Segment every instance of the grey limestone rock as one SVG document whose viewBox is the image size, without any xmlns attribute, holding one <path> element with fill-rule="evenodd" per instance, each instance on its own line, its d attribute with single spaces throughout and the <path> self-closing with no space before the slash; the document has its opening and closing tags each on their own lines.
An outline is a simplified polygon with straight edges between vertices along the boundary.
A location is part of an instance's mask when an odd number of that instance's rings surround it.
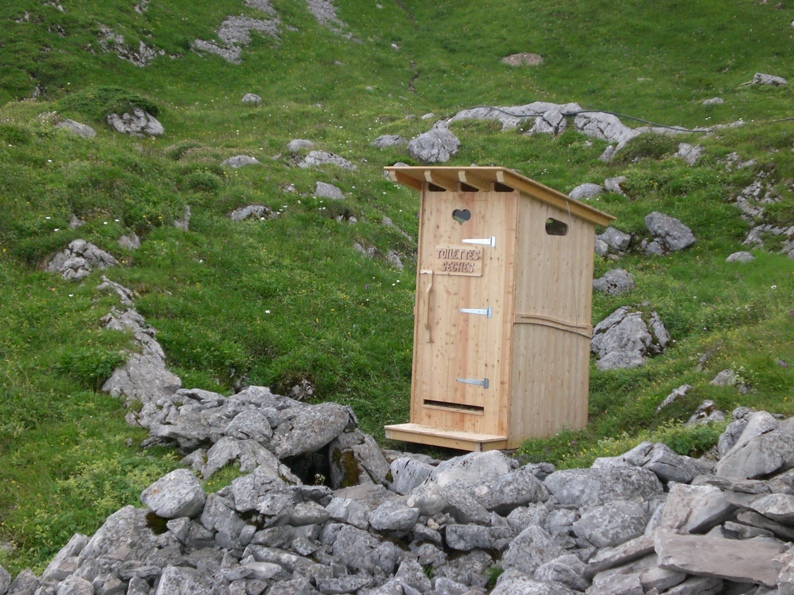
<svg viewBox="0 0 794 595">
<path fill-rule="evenodd" d="M 140 247 L 141 243 L 139 236 L 133 232 L 121 236 L 118 240 L 118 245 L 122 248 L 128 250 L 136 250 Z"/>
<path fill-rule="evenodd" d="M 17 575 L 8 587 L 8 595 L 33 595 L 38 588 L 40 584 L 39 580 L 30 569 L 25 569 Z"/>
<path fill-rule="evenodd" d="M 685 143 L 680 143 L 677 151 L 676 156 L 681 157 L 688 165 L 695 165 L 705 152 L 704 148 L 700 146 L 695 146 Z"/>
<path fill-rule="evenodd" d="M 369 518 L 369 522 L 373 529 L 377 531 L 396 532 L 405 532 L 413 528 L 416 523 L 419 516 L 419 510 L 408 506 L 400 499 L 392 499 L 386 501 L 370 513 Z"/>
<path fill-rule="evenodd" d="M 41 581 L 61 581 L 65 579 L 76 571 L 76 566 L 77 557 L 88 542 L 90 538 L 81 534 L 75 534 L 62 549 L 58 553 L 48 565 L 41 575 Z"/>
<path fill-rule="evenodd" d="M 381 148 L 400 147 L 408 144 L 408 140 L 398 135 L 382 135 L 375 139 L 371 144 L 372 147 Z"/>
<path fill-rule="evenodd" d="M 350 432 L 345 432 L 336 437 L 329 445 L 329 461 L 331 486 L 337 488 L 349 485 L 352 481 L 357 484 L 370 483 L 386 484 L 390 468 L 380 448 L 372 437 L 356 429 Z"/>
<path fill-rule="evenodd" d="M 694 388 L 691 385 L 685 384 L 673 390 L 659 405 L 656 410 L 657 413 L 666 407 L 683 398 Z"/>
<path fill-rule="evenodd" d="M 279 459 L 317 451 L 354 424 L 350 410 L 345 406 L 329 402 L 311 406 L 294 407 L 294 415 L 289 419 L 282 422 L 275 430 L 270 443 L 270 448 Z"/>
<path fill-rule="evenodd" d="M 0 565 L 0 595 L 5 595 L 7 592 L 11 583 L 11 574 Z"/>
<path fill-rule="evenodd" d="M 680 533 L 705 533 L 722 522 L 734 508 L 723 491 L 717 487 L 708 485 L 701 485 L 693 486 L 681 484 L 672 484 L 662 515 L 660 530 L 672 531 Z"/>
<path fill-rule="evenodd" d="M 444 163 L 457 153 L 460 143 L 459 139 L 447 128 L 442 126 L 437 126 L 429 131 L 411 139 L 407 147 L 408 152 L 413 158 L 425 163 Z"/>
<path fill-rule="evenodd" d="M 164 476 L 145 489 L 140 496 L 141 502 L 150 508 L 160 517 L 170 519 L 181 517 L 193 517 L 200 513 L 206 499 L 206 495 L 196 477 L 191 471 L 184 469 L 177 469 Z"/>
<path fill-rule="evenodd" d="M 411 457 L 399 457 L 391 462 L 390 466 L 391 480 L 389 488 L 399 494 L 409 494 L 415 488 L 422 483 L 429 477 L 433 470 L 433 466 Z"/>
<path fill-rule="evenodd" d="M 255 158 L 247 155 L 238 155 L 225 159 L 220 165 L 223 167 L 231 167 L 235 169 L 249 165 L 256 165 L 261 163 Z"/>
<path fill-rule="evenodd" d="M 256 220 L 265 220 L 274 218 L 276 215 L 268 206 L 260 204 L 254 204 L 236 209 L 229 214 L 229 217 L 234 221 L 241 221 L 249 219 Z"/>
<path fill-rule="evenodd" d="M 334 165 L 349 170 L 357 170 L 356 166 L 348 160 L 338 155 L 324 151 L 310 151 L 305 158 L 298 163 L 298 167 L 303 169 L 311 167 L 320 167 L 326 165 Z"/>
<path fill-rule="evenodd" d="M 605 179 L 604 183 L 604 187 L 606 191 L 622 195 L 626 194 L 625 193 L 623 188 L 623 184 L 629 179 L 625 176 L 614 177 Z"/>
<path fill-rule="evenodd" d="M 548 114 L 552 121 L 556 121 L 556 116 L 552 112 L 557 112 L 563 115 L 582 110 L 581 106 L 575 103 L 557 104 L 546 102 L 532 102 L 534 103 L 519 106 L 485 107 L 469 108 L 459 112 L 447 120 L 447 124 L 460 120 L 472 119 L 481 120 L 495 120 L 501 123 L 503 130 L 514 129 L 527 120 L 534 120 L 537 126 L 537 120 Z"/>
<path fill-rule="evenodd" d="M 225 434 L 229 437 L 239 440 L 253 440 L 263 445 L 265 445 L 271 437 L 273 433 L 270 423 L 266 415 L 253 406 L 250 406 L 241 411 L 230 421 L 225 430 Z"/>
<path fill-rule="evenodd" d="M 602 112 L 585 112 L 576 115 L 574 122 L 576 129 L 586 135 L 612 143 L 617 143 L 618 149 L 623 147 L 627 142 L 642 132 L 638 130 L 630 128 L 624 125 L 617 116 Z"/>
<path fill-rule="evenodd" d="M 573 523 L 573 529 L 577 536 L 584 538 L 597 547 L 614 547 L 639 536 L 643 534 L 649 519 L 647 511 L 638 500 L 615 500 L 599 506 L 595 506 L 584 512 L 579 520 Z"/>
<path fill-rule="evenodd" d="M 139 108 L 134 108 L 132 113 L 124 113 L 120 115 L 114 113 L 107 116 L 107 122 L 115 131 L 120 133 L 138 137 L 153 136 L 151 137 L 162 136 L 165 132 L 163 126 L 155 117 Z"/>
<path fill-rule="evenodd" d="M 56 593 L 56 595 L 94 595 L 95 591 L 92 583 L 85 579 L 74 575 L 71 575 L 59 583 Z"/>
<path fill-rule="evenodd" d="M 761 73 L 756 73 L 753 78 L 753 84 L 762 85 L 774 86 L 778 87 L 787 85 L 787 80 L 784 78 L 779 76 Z"/>
<path fill-rule="evenodd" d="M 278 36 L 280 21 L 277 17 L 270 19 L 256 19 L 244 16 L 230 16 L 222 22 L 216 34 L 222 43 L 219 44 L 198 39 L 191 42 L 191 49 L 198 52 L 204 52 L 217 55 L 234 64 L 241 63 L 242 48 L 250 43 L 250 31 L 256 31 L 262 34 L 274 37 Z"/>
<path fill-rule="evenodd" d="M 572 590 L 562 583 L 556 582 L 537 581 L 532 578 L 523 572 L 512 570 L 508 570 L 499 577 L 496 587 L 491 591 L 491 595 L 575 595 L 577 591 Z"/>
<path fill-rule="evenodd" d="M 569 194 L 570 198 L 577 200 L 586 200 L 598 196 L 604 192 L 604 187 L 598 184 L 592 183 L 583 183 L 571 190 Z"/>
<path fill-rule="evenodd" d="M 547 134 L 558 135 L 563 133 L 568 127 L 568 122 L 564 114 L 557 108 L 551 109 L 536 117 L 533 124 L 526 133 L 527 135 L 542 134 Z"/>
<path fill-rule="evenodd" d="M 96 136 L 96 131 L 91 127 L 85 124 L 83 124 L 68 118 L 58 121 L 57 126 L 84 138 L 92 138 Z"/>
<path fill-rule="evenodd" d="M 445 539 L 448 546 L 454 550 L 463 551 L 470 551 L 475 549 L 500 551 L 506 548 L 516 534 L 514 530 L 508 526 L 489 527 L 470 524 L 454 524 L 446 527 L 445 532 Z"/>
<path fill-rule="evenodd" d="M 646 226 L 655 240 L 660 243 L 665 251 L 679 251 L 689 247 L 695 243 L 696 239 L 691 230 L 679 220 L 661 213 L 654 211 L 645 217 Z"/>
<path fill-rule="evenodd" d="M 507 570 L 513 568 L 531 576 L 544 564 L 558 558 L 566 553 L 563 548 L 555 544 L 550 535 L 541 528 L 536 526 L 529 526 L 522 531 L 510 544 L 502 558 L 502 565 Z"/>
<path fill-rule="evenodd" d="M 474 488 L 473 496 L 486 510 L 495 511 L 501 514 L 507 514 L 515 508 L 531 503 L 547 501 L 549 495 L 548 491 L 542 482 L 537 479 L 527 468 L 520 468 L 500 477 L 486 481 Z"/>
<path fill-rule="evenodd" d="M 687 483 L 691 482 L 698 470 L 688 459 L 673 452 L 666 444 L 644 442 L 625 454 L 621 458 L 632 465 L 644 468 L 655 473 L 661 481 L 667 483 L 671 481 L 682 483 Z"/>
<path fill-rule="evenodd" d="M 760 412 L 752 416 L 736 442 L 717 464 L 715 471 L 717 475 L 728 477 L 750 479 L 762 477 L 788 467 L 794 454 L 794 435 L 788 423 L 779 424 L 769 413 Z"/>
<path fill-rule="evenodd" d="M 705 100 L 700 104 L 706 106 L 715 105 L 720 105 L 724 104 L 724 100 L 723 99 L 718 97 L 713 97 L 715 98 L 710 98 Z"/>
<path fill-rule="evenodd" d="M 726 258 L 726 262 L 734 262 L 745 263 L 753 261 L 756 258 L 750 252 L 746 251 L 740 251 L 731 254 Z"/>
<path fill-rule="evenodd" d="M 81 563 L 102 558 L 109 558 L 122 562 L 130 560 L 144 561 L 159 548 L 162 542 L 161 536 L 156 536 L 147 525 L 146 515 L 148 511 L 144 509 L 136 509 L 131 506 L 126 506 L 110 516 L 80 552 L 79 557 Z"/>
<path fill-rule="evenodd" d="M 47 265 L 45 270 L 60 274 L 63 279 L 78 281 L 88 276 L 95 269 L 104 269 L 119 265 L 117 259 L 110 254 L 102 250 L 93 244 L 81 239 L 71 241 L 66 249 L 56 254 Z"/>
<path fill-rule="evenodd" d="M 614 252 L 622 252 L 628 249 L 631 239 L 631 235 L 611 227 L 607 227 L 603 233 L 597 235 L 595 239 L 604 241 Z"/>
<path fill-rule="evenodd" d="M 440 463 L 432 472 L 429 481 L 442 486 L 455 482 L 472 485 L 498 478 L 512 471 L 517 464 L 515 460 L 508 458 L 502 451 L 494 450 L 486 452 L 474 452 L 449 459 Z"/>
<path fill-rule="evenodd" d="M 325 198 L 333 200 L 341 200 L 345 198 L 345 196 L 341 189 L 334 185 L 325 182 L 317 181 L 314 192 L 314 196 L 320 198 Z"/>
<path fill-rule="evenodd" d="M 305 150 L 314 148 L 315 143 L 309 140 L 303 139 L 293 139 L 287 144 L 287 148 L 290 152 L 295 153 Z"/>
<path fill-rule="evenodd" d="M 593 285 L 594 290 L 602 292 L 611 295 L 620 295 L 633 289 L 635 285 L 633 277 L 626 270 L 618 268 L 608 271 L 601 277 L 594 280 Z"/>
<path fill-rule="evenodd" d="M 771 588 L 776 588 L 780 571 L 780 564 L 775 562 L 776 558 L 787 549 L 784 543 L 759 539 L 741 540 L 731 540 L 698 535 L 682 535 L 663 531 L 656 534 L 655 547 L 659 557 L 658 564 L 660 568 L 702 576 L 725 579 L 740 582 L 758 583 Z"/>
<path fill-rule="evenodd" d="M 210 595 L 211 591 L 211 587 L 196 570 L 184 567 L 166 566 L 161 575 L 157 587 L 154 591 L 154 595 Z"/>
<path fill-rule="evenodd" d="M 252 93 L 246 93 L 243 97 L 241 101 L 245 104 L 253 105 L 258 106 L 262 104 L 262 99 L 259 95 Z"/>
<path fill-rule="evenodd" d="M 545 479 L 545 486 L 561 505 L 581 507 L 587 505 L 600 505 L 618 499 L 629 499 L 640 498 L 645 500 L 663 494 L 662 484 L 654 473 L 644 469 L 633 467 L 609 467 L 602 469 L 572 469 L 555 471 Z"/>
<path fill-rule="evenodd" d="M 555 582 L 560 583 L 576 591 L 585 591 L 591 582 L 583 577 L 586 566 L 576 555 L 570 554 L 566 554 L 548 562 L 540 566 L 534 574 L 534 578 L 539 581 L 546 582 Z"/>
<path fill-rule="evenodd" d="M 655 312 L 647 316 L 641 311 L 623 306 L 595 326 L 590 350 L 600 358 L 596 364 L 599 369 L 632 368 L 642 365 L 647 358 L 662 352 L 670 340 L 669 334 Z"/>
</svg>

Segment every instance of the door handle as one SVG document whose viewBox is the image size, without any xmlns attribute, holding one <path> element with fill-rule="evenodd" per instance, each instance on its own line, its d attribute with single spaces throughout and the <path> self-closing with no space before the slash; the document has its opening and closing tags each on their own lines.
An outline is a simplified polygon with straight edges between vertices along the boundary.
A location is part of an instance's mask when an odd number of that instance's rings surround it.
<svg viewBox="0 0 794 595">
<path fill-rule="evenodd" d="M 425 337 L 426 343 L 432 343 L 431 324 L 431 302 L 433 283 L 433 270 L 420 270 L 420 275 L 426 275 L 430 277 L 425 290 L 425 303 L 424 324 L 426 339 Z"/>
</svg>

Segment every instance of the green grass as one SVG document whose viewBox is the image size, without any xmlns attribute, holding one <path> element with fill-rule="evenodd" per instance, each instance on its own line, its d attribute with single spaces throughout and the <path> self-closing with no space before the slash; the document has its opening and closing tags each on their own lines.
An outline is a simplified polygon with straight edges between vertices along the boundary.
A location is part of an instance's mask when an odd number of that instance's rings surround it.
<svg viewBox="0 0 794 595">
<path fill-rule="evenodd" d="M 384 180 L 381 167 L 410 159 L 403 149 L 378 150 L 369 145 L 380 134 L 418 135 L 433 123 L 420 117 L 431 110 L 440 118 L 476 105 L 519 105 L 542 100 L 612 111 L 663 124 L 693 127 L 744 121 L 746 126 L 677 137 L 638 137 L 609 165 L 597 160 L 607 145 L 569 130 L 558 137 L 528 137 L 487 122 L 461 121 L 451 127 L 463 144 L 451 164 L 505 165 L 561 191 L 624 174 L 626 195 L 604 194 L 591 203 L 617 217 L 616 228 L 647 238 L 644 217 L 656 209 L 690 225 L 699 241 L 684 253 L 658 258 L 630 254 L 617 263 L 596 259 L 596 274 L 619 265 L 633 273 L 637 287 L 625 296 L 594 295 L 593 323 L 625 304 L 650 303 L 675 339 L 667 352 L 638 369 L 603 372 L 592 366 L 589 428 L 524 444 L 519 456 L 566 466 L 589 465 L 596 457 L 618 454 L 643 440 L 663 440 L 681 454 L 699 455 L 713 445 L 721 428 L 682 429 L 681 425 L 705 398 L 728 411 L 741 404 L 792 416 L 794 260 L 756 249 L 753 264 L 724 263 L 752 227 L 730 201 L 760 173 L 768 174 L 780 201 L 767 207 L 767 221 L 782 227 L 794 226 L 792 89 L 745 86 L 757 71 L 793 78 L 789 62 L 794 2 L 785 0 L 780 8 L 747 0 L 634 2 L 467 2 L 335 3 L 353 38 L 339 36 L 316 23 L 301 0 L 273 0 L 282 22 L 278 39 L 254 34 L 239 66 L 188 50 L 193 39 L 214 40 L 217 27 L 228 14 L 267 18 L 238 0 L 214 2 L 198 11 L 182 0 L 157 1 L 141 16 L 130 2 L 64 2 L 64 11 L 30 0 L 8 0 L 0 9 L 0 207 L 0 538 L 17 549 L 0 557 L 8 570 L 42 569 L 75 530 L 91 534 L 109 513 L 136 499 L 147 483 L 179 464 L 173 451 L 140 451 L 143 432 L 124 425 L 122 404 L 94 391 L 130 345 L 127 335 L 103 330 L 99 321 L 118 301 L 97 291 L 99 273 L 75 285 L 40 270 L 46 259 L 78 237 L 90 240 L 123 262 L 107 275 L 138 293 L 136 307 L 156 329 L 172 369 L 189 385 L 230 394 L 239 383 L 263 384 L 283 392 L 304 378 L 316 385 L 316 399 L 352 404 L 364 430 L 383 440 L 383 425 L 408 420 L 418 202 L 417 193 Z M 156 113 L 167 133 L 159 139 L 120 138 L 104 123 L 107 114 L 134 105 Z M 357 164 L 357 170 L 301 170 L 285 144 L 302 137 Z M 166 52 L 143 69 L 99 49 L 99 25 L 111 26 L 135 50 L 140 42 Z M 230 222 L 228 212 L 251 203 L 265 204 L 279 215 L 266 221 Z M 515 68 L 501 64 L 501 57 L 526 50 L 543 55 L 543 66 Z M 95 127 L 95 139 L 77 138 L 53 125 L 67 116 Z M 694 167 L 673 156 L 680 141 L 703 145 L 707 153 Z M 316 181 L 334 183 L 347 194 L 343 202 L 313 198 Z M 709 385 L 718 371 L 733 369 L 751 390 Z M 695 387 L 686 398 L 656 415 L 656 406 L 684 382 Z M 237 153 L 255 156 L 262 165 L 233 170 L 219 164 Z M 122 250 L 117 239 L 134 231 L 144 240 L 139 250 Z M 732 151 L 754 166 L 728 171 L 722 161 Z M 384 259 L 389 250 L 398 252 L 406 268 L 398 271 Z M 261 107 L 240 104 L 246 91 L 263 96 Z M 190 232 L 171 224 L 191 209 Z M 354 242 L 377 250 L 369 259 L 353 249 Z M 208 486 L 214 490 L 234 476 L 231 469 Z M 718 95 L 726 103 L 704 108 L 701 101 Z M 73 214 L 86 224 L 70 230 Z M 382 225 L 386 216 L 400 229 Z"/>
</svg>

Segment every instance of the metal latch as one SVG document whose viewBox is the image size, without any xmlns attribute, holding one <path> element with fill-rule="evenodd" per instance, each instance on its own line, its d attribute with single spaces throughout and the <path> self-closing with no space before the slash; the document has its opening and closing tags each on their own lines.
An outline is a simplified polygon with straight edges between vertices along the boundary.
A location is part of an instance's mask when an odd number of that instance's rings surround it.
<svg viewBox="0 0 794 595">
<path fill-rule="evenodd" d="M 477 379 L 456 378 L 456 381 L 465 384 L 480 386 L 485 389 L 489 388 L 489 378 Z"/>
<path fill-rule="evenodd" d="M 492 311 L 491 306 L 483 309 L 479 309 L 461 308 L 459 311 L 462 313 L 468 314 L 481 315 L 485 316 L 490 319 L 492 316 Z"/>
<path fill-rule="evenodd" d="M 475 239 L 465 239 L 461 240 L 463 243 L 489 246 L 491 248 L 495 248 L 496 239 L 494 235 L 489 238 Z"/>
</svg>

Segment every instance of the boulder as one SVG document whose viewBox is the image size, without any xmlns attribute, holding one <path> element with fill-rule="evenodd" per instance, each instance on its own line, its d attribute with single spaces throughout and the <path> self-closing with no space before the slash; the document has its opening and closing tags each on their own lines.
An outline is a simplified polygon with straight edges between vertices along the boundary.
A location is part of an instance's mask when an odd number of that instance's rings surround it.
<svg viewBox="0 0 794 595">
<path fill-rule="evenodd" d="M 781 564 L 774 559 L 787 549 L 784 543 L 757 539 L 743 540 L 730 540 L 697 535 L 683 535 L 667 532 L 659 532 L 656 537 L 655 548 L 659 556 L 658 563 L 660 568 L 701 576 L 724 579 L 744 583 L 757 583 L 774 589 L 777 585 Z"/>
<path fill-rule="evenodd" d="M 595 326 L 591 343 L 591 351 L 598 356 L 597 367 L 602 370 L 621 368 L 630 368 L 641 366 L 648 357 L 662 353 L 670 340 L 669 334 L 655 312 L 648 315 L 639 310 L 624 305 Z"/>
<path fill-rule="evenodd" d="M 408 140 L 398 135 L 382 135 L 375 139 L 370 145 L 370 146 L 383 149 L 383 148 L 400 147 L 408 144 Z"/>
<path fill-rule="evenodd" d="M 631 235 L 611 227 L 607 227 L 603 233 L 596 235 L 596 239 L 604 241 L 614 252 L 622 252 L 628 249 L 631 239 Z"/>
<path fill-rule="evenodd" d="M 756 258 L 750 252 L 746 251 L 740 251 L 731 254 L 726 258 L 726 262 L 734 262 L 745 263 L 753 261 Z"/>
<path fill-rule="evenodd" d="M 251 93 L 246 93 L 242 98 L 242 103 L 250 105 L 258 106 L 262 104 L 262 98 L 258 95 Z"/>
<path fill-rule="evenodd" d="M 92 138 L 96 136 L 96 131 L 91 127 L 85 124 L 83 124 L 68 118 L 58 121 L 57 126 L 74 134 L 86 138 Z"/>
<path fill-rule="evenodd" d="M 597 547 L 613 547 L 640 536 L 644 533 L 649 517 L 646 510 L 638 500 L 615 500 L 599 506 L 595 506 L 584 512 L 579 520 L 573 523 L 573 530 L 577 536 L 584 538 Z"/>
<path fill-rule="evenodd" d="M 369 483 L 386 484 L 390 468 L 380 448 L 372 437 L 356 429 L 351 431 L 339 434 L 329 445 L 329 462 L 331 487 L 338 488 Z"/>
<path fill-rule="evenodd" d="M 152 484 L 143 491 L 140 497 L 141 502 L 147 506 L 160 517 L 170 519 L 181 517 L 193 517 L 199 514 L 203 508 L 206 496 L 195 475 L 187 469 L 178 469 L 169 473 Z"/>
<path fill-rule="evenodd" d="M 558 109 L 552 109 L 545 112 L 540 116 L 536 117 L 532 126 L 526 133 L 527 135 L 542 134 L 551 134 L 556 136 L 563 133 L 567 129 L 568 123 L 563 113 Z"/>
<path fill-rule="evenodd" d="M 586 200 L 598 196 L 604 192 L 604 187 L 598 184 L 592 183 L 585 183 L 577 186 L 569 192 L 570 198 L 577 200 Z"/>
<path fill-rule="evenodd" d="M 646 225 L 652 236 L 654 241 L 660 245 L 662 252 L 679 251 L 689 247 L 694 244 L 696 240 L 690 229 L 679 220 L 658 212 L 653 212 L 645 217 Z"/>
<path fill-rule="evenodd" d="M 306 453 L 314 452 L 326 445 L 355 423 L 348 407 L 334 403 L 327 402 L 312 406 L 294 407 L 294 414 L 291 418 L 284 421 L 275 429 L 269 447 L 279 459 Z"/>
<path fill-rule="evenodd" d="M 702 101 L 701 105 L 706 106 L 716 105 L 720 105 L 724 104 L 724 100 L 723 99 L 718 97 L 713 97 L 715 98 L 710 98 Z"/>
<path fill-rule="evenodd" d="M 287 144 L 287 148 L 290 152 L 295 153 L 305 150 L 314 148 L 315 144 L 312 141 L 304 139 L 293 139 Z"/>
<path fill-rule="evenodd" d="M 433 466 L 411 457 L 400 457 L 391 462 L 390 467 L 391 481 L 389 488 L 399 494 L 410 494 L 412 490 L 425 481 L 429 477 L 433 470 Z"/>
<path fill-rule="evenodd" d="M 236 209 L 229 214 L 229 217 L 234 221 L 241 221 L 250 219 L 255 220 L 266 220 L 274 218 L 277 216 L 268 206 L 259 204 L 254 204 Z"/>
<path fill-rule="evenodd" d="M 335 185 L 319 181 L 317 181 L 314 192 L 314 196 L 320 198 L 325 198 L 333 200 L 341 200 L 345 198 L 344 192 Z"/>
<path fill-rule="evenodd" d="M 255 165 L 260 163 L 256 158 L 246 155 L 236 155 L 225 160 L 219 164 L 223 167 L 231 167 L 237 169 L 249 165 Z"/>
<path fill-rule="evenodd" d="M 162 136 L 165 132 L 161 123 L 152 115 L 139 108 L 134 108 L 132 113 L 126 112 L 120 115 L 115 113 L 107 115 L 107 123 L 117 132 L 137 137 L 143 137 L 148 136 L 153 137 Z"/>
<path fill-rule="evenodd" d="M 63 279 L 78 281 L 88 276 L 95 269 L 103 270 L 120 264 L 115 257 L 99 248 L 93 244 L 81 239 L 77 239 L 69 243 L 66 249 L 56 254 L 45 267 L 47 271 L 60 274 Z"/>
<path fill-rule="evenodd" d="M 303 169 L 311 167 L 319 167 L 327 165 L 333 165 L 345 169 L 354 171 L 358 168 L 348 160 L 338 155 L 324 151 L 310 151 L 305 158 L 298 163 L 298 167 Z"/>
<path fill-rule="evenodd" d="M 625 176 L 614 177 L 605 179 L 604 183 L 604 187 L 606 191 L 621 195 L 625 194 L 623 187 L 623 184 L 629 179 Z"/>
<path fill-rule="evenodd" d="M 478 485 L 484 482 L 497 479 L 511 471 L 516 464 L 515 460 L 509 458 L 499 450 L 484 452 L 474 452 L 449 459 L 440 463 L 433 471 L 428 481 L 437 485 L 444 486 L 454 482 L 471 486 Z"/>
<path fill-rule="evenodd" d="M 602 469 L 572 469 L 556 471 L 545 479 L 545 486 L 561 505 L 580 507 L 587 505 L 601 505 L 616 499 L 628 500 L 638 498 L 646 500 L 661 495 L 663 491 L 662 484 L 653 472 L 634 467 L 611 467 Z"/>
<path fill-rule="evenodd" d="M 444 163 L 457 153 L 460 143 L 459 139 L 447 128 L 442 126 L 438 126 L 425 133 L 413 138 L 408 144 L 407 149 L 412 158 L 425 163 Z"/>
<path fill-rule="evenodd" d="M 756 73 L 753 78 L 752 83 L 758 85 L 777 86 L 775 87 L 783 86 L 787 86 L 787 80 L 784 78 L 779 76 L 761 73 Z"/>
<path fill-rule="evenodd" d="M 606 272 L 602 277 L 598 278 L 593 281 L 593 289 L 611 295 L 620 295 L 629 291 L 634 288 L 635 284 L 633 276 L 623 269 L 618 268 Z"/>
</svg>

